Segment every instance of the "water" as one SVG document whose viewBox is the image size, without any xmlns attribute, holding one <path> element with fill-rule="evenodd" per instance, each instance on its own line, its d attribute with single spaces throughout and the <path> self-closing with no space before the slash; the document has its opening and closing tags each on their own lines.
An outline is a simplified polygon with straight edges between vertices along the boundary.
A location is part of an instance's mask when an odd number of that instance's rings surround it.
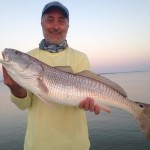
<svg viewBox="0 0 150 150">
<path fill-rule="evenodd" d="M 91 113 L 87 112 L 87 116 L 88 122 L 91 145 L 91 150 L 150 150 L 150 141 L 146 140 L 143 136 L 137 123 L 130 114 L 125 111 L 119 109 L 113 108 L 112 110 L 112 114 L 102 113 L 98 116 Z M 27 111 L 22 111 L 16 108 L 16 107 L 9 99 L 9 91 L 7 87 L 0 82 L 0 150 L 23 150 L 23 145 L 26 127 L 27 119 Z M 143 102 L 150 103 L 150 72 L 135 72 L 131 73 L 107 74 L 103 75 L 114 81 L 123 87 L 127 93 L 129 98 L 134 100 Z"/>
<path fill-rule="evenodd" d="M 9 91 L 8 89 L 4 84 L 0 83 L 0 150 L 23 150 L 24 137 L 26 128 L 27 116 L 27 111 L 22 111 L 16 108 L 16 107 L 9 99 Z"/>
<path fill-rule="evenodd" d="M 91 150 L 144 150 L 149 150 L 150 148 L 150 141 L 147 141 L 143 136 L 139 127 L 137 123 L 129 113 L 125 111 L 118 109 L 113 108 L 112 110 L 112 114 L 101 113 L 101 115 L 99 116 L 95 116 L 91 113 L 87 113 L 88 122 L 89 126 L 89 130 L 91 142 Z M 150 72 L 133 72 L 135 73 L 131 73 L 109 74 L 105 74 L 104 76 L 114 81 L 123 87 L 127 93 L 129 98 L 136 101 L 142 101 L 140 102 L 150 103 Z"/>
</svg>

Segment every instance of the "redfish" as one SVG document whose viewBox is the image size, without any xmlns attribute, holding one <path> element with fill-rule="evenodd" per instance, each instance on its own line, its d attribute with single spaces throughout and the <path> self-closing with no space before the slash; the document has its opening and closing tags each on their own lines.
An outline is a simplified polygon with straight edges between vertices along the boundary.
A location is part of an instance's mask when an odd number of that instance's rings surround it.
<svg viewBox="0 0 150 150">
<path fill-rule="evenodd" d="M 5 49 L 2 53 L 3 57 L 3 61 L 1 58 L 0 62 L 6 69 L 8 73 L 12 78 L 16 82 L 21 86 L 27 90 L 35 94 L 41 100 L 47 105 L 49 106 L 53 103 L 58 103 L 63 105 L 72 106 L 79 106 L 80 101 L 88 97 L 93 98 L 100 106 L 102 108 L 109 111 L 110 110 L 108 106 L 111 106 L 126 110 L 127 111 L 132 114 L 134 118 L 138 121 L 143 132 L 145 137 L 150 140 L 150 104 L 140 103 L 142 102 L 136 102 L 127 98 L 127 94 L 119 85 L 108 79 L 104 77 L 87 70 L 77 73 L 73 73 L 71 67 L 67 66 L 62 66 L 52 67 L 44 63 L 29 55 L 17 50 L 11 49 Z"/>
</svg>

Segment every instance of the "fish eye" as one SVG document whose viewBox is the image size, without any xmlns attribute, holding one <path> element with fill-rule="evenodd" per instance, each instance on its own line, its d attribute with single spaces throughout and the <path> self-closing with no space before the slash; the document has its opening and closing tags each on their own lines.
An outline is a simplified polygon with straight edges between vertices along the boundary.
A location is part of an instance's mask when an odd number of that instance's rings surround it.
<svg viewBox="0 0 150 150">
<path fill-rule="evenodd" d="M 20 52 L 16 50 L 15 53 L 16 54 L 18 54 Z"/>
<path fill-rule="evenodd" d="M 143 104 L 139 104 L 140 109 L 141 108 L 144 108 L 144 105 Z"/>
</svg>

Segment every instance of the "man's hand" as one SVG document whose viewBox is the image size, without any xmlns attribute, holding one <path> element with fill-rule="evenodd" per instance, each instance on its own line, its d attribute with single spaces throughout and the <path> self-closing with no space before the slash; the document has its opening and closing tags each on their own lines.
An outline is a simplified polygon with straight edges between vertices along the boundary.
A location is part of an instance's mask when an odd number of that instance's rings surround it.
<svg viewBox="0 0 150 150">
<path fill-rule="evenodd" d="M 12 94 L 17 97 L 22 98 L 26 97 L 27 95 L 27 94 L 26 90 L 16 83 L 8 74 L 5 68 L 2 66 L 3 73 L 4 83 L 6 85 L 10 88 Z"/>
<path fill-rule="evenodd" d="M 80 108 L 86 110 L 88 110 L 95 113 L 96 115 L 100 114 L 100 106 L 97 104 L 95 104 L 93 99 L 88 97 L 86 99 L 80 102 L 79 107 Z"/>
<path fill-rule="evenodd" d="M 15 87 L 17 83 L 9 76 L 5 68 L 2 66 L 3 73 L 4 83 L 6 85 L 11 89 L 11 88 Z"/>
</svg>

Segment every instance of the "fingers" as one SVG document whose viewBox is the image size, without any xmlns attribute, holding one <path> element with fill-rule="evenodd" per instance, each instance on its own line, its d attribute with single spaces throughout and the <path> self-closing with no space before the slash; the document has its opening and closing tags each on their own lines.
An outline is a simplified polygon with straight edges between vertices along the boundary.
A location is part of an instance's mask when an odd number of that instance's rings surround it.
<svg viewBox="0 0 150 150">
<path fill-rule="evenodd" d="M 94 111 L 94 100 L 90 98 L 86 98 L 88 99 L 85 99 L 85 103 L 84 108 L 86 110 L 88 110 L 92 112 Z"/>
<path fill-rule="evenodd" d="M 7 69 L 6 71 L 5 67 L 2 66 L 3 73 L 4 83 L 6 85 L 11 88 L 12 87 L 18 85 L 10 76 L 7 72 Z"/>
<path fill-rule="evenodd" d="M 95 100 L 91 99 L 89 101 L 89 109 L 92 113 L 94 110 L 95 105 L 94 107 L 94 101 Z"/>
<path fill-rule="evenodd" d="M 10 89 L 12 94 L 17 97 L 19 98 L 23 98 L 27 96 L 27 91 L 14 81 L 7 72 L 5 68 L 3 66 L 2 68 L 3 72 L 4 84 L 8 86 Z"/>
<path fill-rule="evenodd" d="M 6 69 L 4 69 L 6 68 L 2 66 L 3 74 L 4 80 L 8 78 L 10 78 L 10 76 L 8 74 Z"/>
<path fill-rule="evenodd" d="M 94 111 L 94 100 L 90 98 L 86 98 L 85 100 L 81 101 L 80 105 L 78 106 L 82 109 L 87 110 Z"/>
<path fill-rule="evenodd" d="M 10 81 L 12 80 L 10 76 L 8 74 L 5 68 L 2 66 L 3 73 L 4 83 L 4 84 L 9 85 L 10 85 L 11 82 Z"/>
<path fill-rule="evenodd" d="M 4 78 L 5 80 L 5 78 L 8 74 L 5 68 L 2 66 L 2 69 Z"/>
<path fill-rule="evenodd" d="M 95 113 L 96 115 L 100 114 L 100 106 L 97 104 L 95 104 L 93 99 L 91 98 L 86 98 L 85 100 L 81 101 L 80 106 L 79 104 L 79 108 L 86 110 L 88 110 Z"/>
<path fill-rule="evenodd" d="M 96 115 L 100 114 L 100 106 L 96 104 L 94 108 L 94 111 Z"/>
</svg>

